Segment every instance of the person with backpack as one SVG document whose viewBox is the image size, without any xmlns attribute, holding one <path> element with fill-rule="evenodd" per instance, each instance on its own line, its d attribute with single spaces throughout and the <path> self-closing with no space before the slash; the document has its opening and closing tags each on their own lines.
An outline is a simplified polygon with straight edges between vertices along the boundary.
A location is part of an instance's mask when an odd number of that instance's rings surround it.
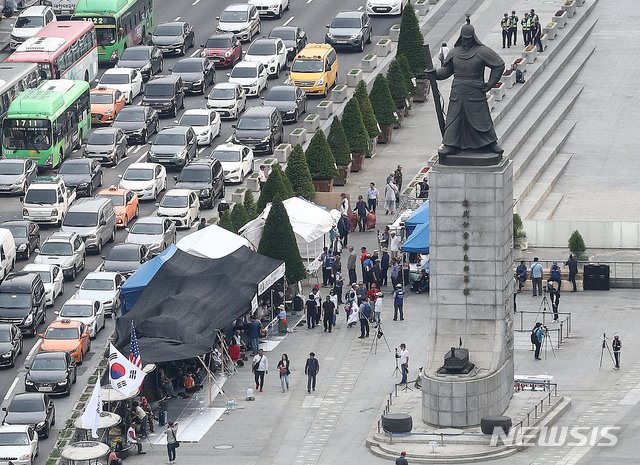
<svg viewBox="0 0 640 465">
<path fill-rule="evenodd" d="M 541 360 L 540 355 L 541 346 L 545 335 L 545 329 L 543 325 L 538 321 L 532 330 L 531 337 L 531 341 L 535 348 L 535 352 L 534 356 L 535 360 Z"/>
<path fill-rule="evenodd" d="M 534 261 L 530 268 L 531 277 L 533 289 L 533 296 L 536 297 L 539 293 L 542 297 L 542 285 L 543 269 L 542 265 L 538 262 L 538 257 L 534 257 Z"/>
<path fill-rule="evenodd" d="M 362 302 L 358 310 L 358 316 L 360 323 L 361 334 L 358 338 L 362 339 L 369 336 L 370 331 L 369 320 L 371 317 L 372 312 L 371 307 L 369 303 L 368 297 L 365 297 Z"/>
<path fill-rule="evenodd" d="M 557 282 L 558 290 L 560 290 L 561 286 L 561 270 L 556 261 L 554 261 L 550 269 L 550 272 L 549 281 Z"/>
</svg>

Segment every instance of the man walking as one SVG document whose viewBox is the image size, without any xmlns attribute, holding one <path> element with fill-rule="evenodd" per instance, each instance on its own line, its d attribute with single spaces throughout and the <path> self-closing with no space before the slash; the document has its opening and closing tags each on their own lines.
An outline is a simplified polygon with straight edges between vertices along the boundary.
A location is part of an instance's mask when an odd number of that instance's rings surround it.
<svg viewBox="0 0 640 465">
<path fill-rule="evenodd" d="M 396 351 L 396 358 L 398 358 L 400 362 L 401 368 L 402 378 L 400 384 L 407 384 L 408 369 L 409 357 L 409 353 L 404 343 L 400 343 L 400 351 Z"/>
<path fill-rule="evenodd" d="M 332 268 L 334 260 L 333 253 L 332 249 L 324 247 L 323 252 L 320 257 L 320 261 L 322 262 L 322 273 L 323 281 L 322 286 L 327 287 L 331 282 Z"/>
<path fill-rule="evenodd" d="M 390 265 L 390 256 L 386 247 L 382 248 L 382 253 L 380 261 L 381 273 L 381 282 L 379 287 L 388 285 L 388 272 Z"/>
<path fill-rule="evenodd" d="M 357 218 L 358 228 L 359 232 L 362 232 L 366 230 L 366 216 L 369 210 L 369 208 L 363 198 L 363 196 L 359 196 L 355 206 L 354 210 L 357 214 Z"/>
<path fill-rule="evenodd" d="M 620 368 L 620 354 L 622 345 L 618 334 L 616 333 L 614 336 L 612 343 L 612 347 L 615 360 L 615 368 L 618 369 Z"/>
<path fill-rule="evenodd" d="M 261 326 L 260 322 L 253 316 L 251 322 L 247 331 L 247 335 L 250 341 L 250 344 L 254 355 L 258 353 L 260 332 Z"/>
<path fill-rule="evenodd" d="M 569 270 L 569 280 L 572 285 L 572 289 L 571 292 L 577 292 L 577 287 L 575 278 L 578 272 L 578 262 L 576 258 L 573 254 L 570 254 L 568 259 L 565 263 L 565 266 L 568 266 Z"/>
<path fill-rule="evenodd" d="M 390 255 L 392 259 L 399 259 L 400 247 L 401 239 L 399 235 L 397 235 L 395 231 L 390 231 L 389 249 L 391 253 Z"/>
<path fill-rule="evenodd" d="M 368 297 L 364 297 L 358 309 L 358 316 L 360 323 L 361 334 L 358 338 L 362 339 L 369 336 L 370 328 L 369 323 L 369 319 L 371 315 L 371 309 Z"/>
<path fill-rule="evenodd" d="M 396 186 L 401 191 L 403 179 L 402 166 L 400 165 L 399 164 L 393 174 L 393 181 Z"/>
<path fill-rule="evenodd" d="M 315 391 L 316 383 L 316 377 L 319 371 L 319 362 L 315 357 L 315 353 L 311 352 L 308 359 L 306 360 L 305 369 L 305 373 L 308 377 L 308 381 L 307 390 L 309 394 L 311 390 Z"/>
<path fill-rule="evenodd" d="M 368 210 L 374 213 L 376 212 L 377 202 L 378 204 L 379 193 L 378 189 L 375 187 L 375 183 L 371 182 L 369 187 L 367 191 L 367 198 Z"/>
<path fill-rule="evenodd" d="M 349 255 L 347 263 L 347 267 L 349 279 L 349 285 L 352 285 L 357 282 L 356 267 L 357 255 L 354 250 L 354 249 L 351 245 L 348 249 L 349 251 Z"/>
<path fill-rule="evenodd" d="M 537 46 L 537 51 L 540 53 L 544 51 L 541 40 L 542 30 L 539 21 L 533 21 L 531 29 L 531 37 L 533 45 Z"/>
<path fill-rule="evenodd" d="M 254 377 L 256 385 L 256 390 L 263 392 L 264 377 L 267 372 L 268 374 L 268 360 L 262 349 L 260 349 L 257 355 L 254 356 L 252 363 L 252 369 L 254 373 Z"/>
<path fill-rule="evenodd" d="M 398 191 L 398 189 L 392 180 L 388 180 L 390 181 L 385 185 L 384 195 L 385 205 L 385 214 L 395 214 L 396 204 L 396 198 Z"/>
<path fill-rule="evenodd" d="M 305 304 L 306 310 L 307 325 L 307 329 L 311 329 L 315 327 L 316 307 L 315 295 L 312 292 Z"/>
<path fill-rule="evenodd" d="M 337 269 L 334 275 L 334 291 L 337 297 L 339 304 L 343 304 L 343 292 L 344 280 L 341 270 Z"/>
<path fill-rule="evenodd" d="M 403 312 L 404 291 L 402 285 L 398 283 L 395 290 L 393 294 L 394 302 L 394 321 L 397 321 L 398 317 L 398 312 L 400 317 L 400 321 L 404 321 Z"/>
<path fill-rule="evenodd" d="M 350 231 L 350 224 L 347 213 L 341 215 L 341 217 L 338 221 L 337 227 L 339 236 L 341 241 L 342 247 L 347 247 L 348 241 L 348 235 Z"/>
<path fill-rule="evenodd" d="M 438 58 L 441 64 L 441 66 L 443 66 L 447 56 L 449 52 L 449 49 L 446 42 L 443 42 L 441 46 L 438 54 Z"/>
<path fill-rule="evenodd" d="M 265 170 L 265 165 L 260 165 L 259 169 L 258 178 L 258 179 L 260 190 L 261 193 L 265 184 L 267 180 L 267 178 Z"/>
<path fill-rule="evenodd" d="M 402 451 L 400 455 L 395 461 L 395 465 L 408 465 L 408 460 L 407 462 L 406 457 L 407 453 L 404 451 Z"/>
<path fill-rule="evenodd" d="M 377 298 L 375 302 L 375 319 L 376 325 L 373 327 L 378 328 L 381 324 L 381 315 L 383 310 L 384 302 L 384 296 L 382 292 L 379 292 L 376 294 Z"/>
<path fill-rule="evenodd" d="M 323 320 L 324 332 L 328 332 L 331 333 L 334 319 L 335 311 L 335 306 L 333 302 L 332 303 L 331 298 L 328 294 L 325 301 L 322 305 L 323 315 Z"/>
<path fill-rule="evenodd" d="M 510 34 L 510 38 L 512 45 L 516 46 L 517 36 L 517 30 L 519 19 L 517 15 L 515 10 L 512 10 L 511 15 L 509 18 L 510 22 L 509 30 Z"/>
<path fill-rule="evenodd" d="M 543 269 L 542 265 L 538 261 L 538 257 L 534 257 L 534 261 L 530 268 L 533 290 L 533 296 L 536 297 L 539 293 L 542 297 L 542 285 Z"/>
<path fill-rule="evenodd" d="M 531 42 L 530 35 L 531 22 L 528 11 L 524 13 L 524 16 L 521 21 L 522 31 L 524 46 L 528 46 Z"/>
<path fill-rule="evenodd" d="M 557 322 L 559 317 L 558 312 L 559 303 L 560 297 L 560 287 L 555 287 L 555 281 L 550 280 L 547 282 L 547 286 L 552 307 L 553 315 L 553 322 Z"/>
<path fill-rule="evenodd" d="M 510 30 L 510 20 L 508 14 L 504 12 L 504 16 L 502 19 L 500 24 L 502 32 L 502 46 L 503 50 L 506 47 L 510 48 L 511 44 Z"/>
<path fill-rule="evenodd" d="M 543 325 L 539 322 L 537 322 L 532 332 L 532 341 L 535 346 L 535 352 L 534 356 L 535 360 L 541 360 L 540 355 L 541 346 L 544 338 L 545 333 L 545 329 Z"/>
</svg>

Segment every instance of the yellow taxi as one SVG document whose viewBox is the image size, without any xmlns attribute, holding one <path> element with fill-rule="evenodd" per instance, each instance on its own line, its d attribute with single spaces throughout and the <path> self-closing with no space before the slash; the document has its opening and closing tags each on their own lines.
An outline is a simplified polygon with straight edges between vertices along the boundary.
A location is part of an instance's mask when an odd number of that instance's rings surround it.
<svg viewBox="0 0 640 465">
<path fill-rule="evenodd" d="M 97 196 L 103 197 L 111 199 L 114 205 L 114 210 L 116 217 L 116 223 L 117 227 L 127 227 L 130 221 L 134 218 L 138 216 L 139 210 L 139 200 L 137 194 L 130 190 L 120 188 L 113 185 L 99 191 Z"/>
<path fill-rule="evenodd" d="M 120 90 L 108 88 L 103 86 L 99 86 L 90 91 L 91 115 L 91 122 L 93 126 L 106 125 L 111 125 L 120 111 L 124 108 L 126 102 L 124 95 Z"/>
<path fill-rule="evenodd" d="M 338 73 L 338 60 L 337 53 L 331 45 L 327 44 L 307 44 L 296 56 L 291 64 L 289 78 L 289 83 L 298 87 L 307 93 L 326 96 L 329 89 L 336 84 Z"/>
<path fill-rule="evenodd" d="M 73 357 L 78 364 L 82 363 L 83 357 L 90 349 L 91 345 L 89 327 L 84 323 L 67 319 L 52 321 L 44 333 L 37 335 L 42 339 L 38 352 L 66 352 Z"/>
</svg>

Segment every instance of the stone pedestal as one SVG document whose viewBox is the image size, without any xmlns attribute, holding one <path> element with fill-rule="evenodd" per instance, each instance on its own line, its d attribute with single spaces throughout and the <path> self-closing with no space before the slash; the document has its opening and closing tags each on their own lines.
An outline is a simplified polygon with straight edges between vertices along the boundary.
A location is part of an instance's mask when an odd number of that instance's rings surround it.
<svg viewBox="0 0 640 465">
<path fill-rule="evenodd" d="M 430 185 L 430 306 L 427 359 L 422 380 L 423 420 L 427 423 L 444 427 L 462 427 L 478 425 L 482 416 L 503 414 L 513 394 L 513 338 L 512 321 L 513 307 L 512 234 L 513 170 L 511 161 L 504 157 L 498 165 L 487 167 L 445 166 L 433 162 L 429 173 Z M 441 375 L 437 372 L 443 364 L 445 354 L 453 347 L 458 347 L 461 338 L 475 368 L 468 375 Z"/>
</svg>

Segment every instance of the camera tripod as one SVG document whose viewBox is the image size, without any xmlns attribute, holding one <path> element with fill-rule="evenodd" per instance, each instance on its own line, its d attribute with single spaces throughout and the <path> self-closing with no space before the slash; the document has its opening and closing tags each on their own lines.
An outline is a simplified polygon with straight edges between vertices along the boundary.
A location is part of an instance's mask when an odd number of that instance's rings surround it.
<svg viewBox="0 0 640 465">
<path fill-rule="evenodd" d="M 554 358 L 556 358 L 555 350 L 553 346 L 553 343 L 549 334 L 547 326 L 543 326 L 545 331 L 543 332 L 545 332 L 542 343 L 544 347 L 544 358 L 546 361 L 547 357 L 547 347 L 550 346 Z"/>
<path fill-rule="evenodd" d="M 546 313 L 549 313 L 549 309 L 551 305 L 547 296 L 546 286 L 545 285 L 545 290 L 543 290 L 543 298 L 539 306 L 538 312 L 537 312 L 534 320 L 539 321 L 538 317 L 541 312 L 543 313 L 543 324 L 544 322 L 544 315 L 546 315 Z"/>
<path fill-rule="evenodd" d="M 374 350 L 374 355 L 377 354 L 378 342 L 379 339 L 384 339 L 384 341 L 390 353 L 392 351 L 391 350 L 387 340 L 383 333 L 381 324 L 382 323 L 378 322 L 377 331 L 375 335 L 374 336 L 370 350 L 370 351 Z"/>
<path fill-rule="evenodd" d="M 608 343 L 606 335 L 606 333 L 603 333 L 603 335 L 601 353 L 599 368 L 600 370 L 602 367 L 604 350 L 606 348 L 614 365 L 614 369 L 616 365 L 616 364 L 611 350 Z"/>
</svg>

